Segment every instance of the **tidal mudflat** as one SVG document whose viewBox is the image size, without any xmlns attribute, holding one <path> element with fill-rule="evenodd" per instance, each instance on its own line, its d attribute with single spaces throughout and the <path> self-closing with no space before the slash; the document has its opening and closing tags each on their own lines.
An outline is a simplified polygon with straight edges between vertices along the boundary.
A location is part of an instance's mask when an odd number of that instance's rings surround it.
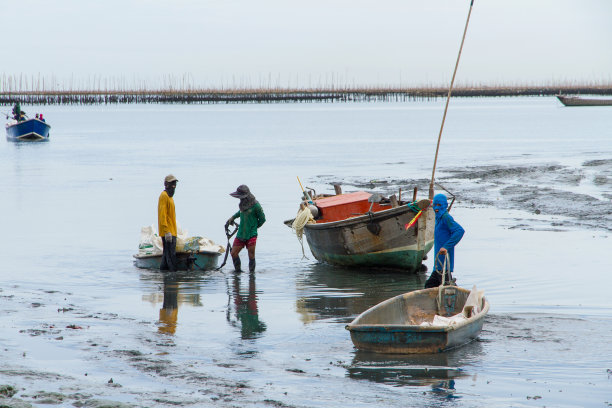
<svg viewBox="0 0 612 408">
<path fill-rule="evenodd" d="M 612 205 L 612 118 L 608 108 L 565 109 L 552 97 L 452 99 L 442 143 L 437 180 L 458 197 L 452 211 L 467 231 L 456 252 L 456 276 L 460 285 L 484 289 L 492 307 L 479 340 L 449 353 L 426 356 L 378 355 L 356 351 L 344 326 L 363 310 L 394 295 L 422 287 L 428 272 L 411 276 L 393 271 L 352 270 L 317 264 L 307 249 L 304 259 L 297 239 L 282 222 L 295 216 L 301 194 L 296 176 L 319 192 L 333 191 L 331 183 L 341 183 L 345 192 L 363 189 L 387 194 L 427 187 L 444 101 L 346 104 L 39 106 L 23 109 L 44 112 L 53 129 L 48 144 L 0 142 L 4 222 L 0 301 L 4 316 L 0 321 L 0 405 L 81 407 L 126 406 L 264 406 L 278 407 L 351 406 L 564 407 L 604 407 L 612 404 L 612 325 L 610 236 Z M 223 224 L 238 205 L 228 194 L 240 184 L 249 184 L 269 219 L 259 233 L 256 274 L 235 274 L 231 268 L 194 274 L 166 274 L 134 268 L 131 257 L 137 250 L 140 227 L 155 224 L 157 197 L 169 172 L 180 178 L 175 198 L 178 222 L 192 234 L 206 236 L 225 246 Z"/>
</svg>

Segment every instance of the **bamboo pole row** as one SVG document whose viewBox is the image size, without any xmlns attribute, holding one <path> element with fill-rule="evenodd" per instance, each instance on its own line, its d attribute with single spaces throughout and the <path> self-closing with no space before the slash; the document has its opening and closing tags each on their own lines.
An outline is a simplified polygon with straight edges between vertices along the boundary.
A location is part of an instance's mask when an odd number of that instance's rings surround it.
<svg viewBox="0 0 612 408">
<path fill-rule="evenodd" d="M 202 90 L 180 90 L 166 89 L 154 91 L 132 90 L 122 90 L 104 91 L 100 90 L 80 91 L 30 91 L 12 92 L 0 91 L 0 104 L 10 104 L 14 103 L 47 105 L 64 104 L 113 104 L 158 103 L 184 104 L 201 103 L 266 103 L 289 102 L 368 102 L 376 101 L 397 102 L 424 100 L 433 100 L 447 96 L 448 88 L 425 87 L 423 88 L 358 88 L 336 89 L 276 89 Z M 456 87 L 453 92 L 453 97 L 492 97 L 515 96 L 550 96 L 561 94 L 612 95 L 612 84 L 605 86 L 573 85 L 569 86 L 533 86 L 511 87 Z"/>
</svg>

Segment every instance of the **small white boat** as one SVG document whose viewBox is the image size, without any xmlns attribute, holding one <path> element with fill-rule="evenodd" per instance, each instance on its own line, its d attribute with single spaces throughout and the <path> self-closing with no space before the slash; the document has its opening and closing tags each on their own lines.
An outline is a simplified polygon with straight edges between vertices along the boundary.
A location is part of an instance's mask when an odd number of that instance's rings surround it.
<svg viewBox="0 0 612 408">
<path fill-rule="evenodd" d="M 211 270 L 217 268 L 218 259 L 221 254 L 219 252 L 207 251 L 200 251 L 195 253 L 187 252 L 177 252 L 176 254 L 178 263 L 177 266 L 179 271 L 206 270 Z M 159 254 L 134 254 L 134 263 L 136 267 L 144 269 L 155 269 L 159 270 L 162 256 Z"/>
<path fill-rule="evenodd" d="M 466 344 L 477 338 L 481 330 L 490 306 L 486 298 L 474 289 L 470 290 L 454 286 L 441 287 L 418 290 L 393 297 L 363 312 L 345 328 L 350 331 L 352 342 L 358 349 L 383 353 L 439 353 Z"/>
</svg>

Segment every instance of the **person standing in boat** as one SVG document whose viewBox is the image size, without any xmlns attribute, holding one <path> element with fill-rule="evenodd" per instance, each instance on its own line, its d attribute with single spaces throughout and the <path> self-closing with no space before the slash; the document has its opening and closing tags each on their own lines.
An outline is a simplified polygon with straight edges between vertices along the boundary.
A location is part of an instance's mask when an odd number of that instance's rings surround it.
<svg viewBox="0 0 612 408">
<path fill-rule="evenodd" d="M 241 271 L 241 262 L 239 256 L 240 251 L 246 246 L 249 259 L 249 271 L 254 273 L 256 264 L 255 257 L 255 250 L 258 230 L 266 221 L 262 206 L 259 203 L 246 185 L 240 185 L 235 192 L 230 193 L 231 196 L 240 199 L 239 206 L 239 211 L 227 220 L 226 225 L 226 230 L 230 224 L 234 224 L 235 218 L 240 218 L 239 228 L 231 250 L 232 260 L 236 271 Z"/>
<path fill-rule="evenodd" d="M 177 241 L 177 227 L 175 210 L 175 206 L 173 198 L 177 182 L 176 177 L 171 174 L 164 178 L 164 191 L 160 194 L 158 202 L 158 227 L 159 235 L 162 239 L 163 247 L 163 252 L 160 266 L 160 270 L 164 270 L 177 271 L 176 245 Z"/>
<path fill-rule="evenodd" d="M 432 272 L 425 284 L 425 288 L 436 287 L 442 285 L 442 271 L 446 255 L 448 254 L 450 265 L 447 265 L 447 269 L 452 273 L 454 269 L 454 248 L 462 238 L 465 232 L 461 225 L 454 220 L 447 210 L 448 207 L 447 198 L 444 194 L 438 194 L 434 196 L 432 205 L 435 213 L 434 248 L 436 256 L 434 262 L 434 267 Z M 445 283 L 449 283 L 449 277 L 447 273 Z"/>
<path fill-rule="evenodd" d="M 13 119 L 17 121 L 21 121 L 23 116 L 25 115 L 25 112 L 22 111 L 19 102 L 17 102 L 14 106 L 12 111 L 13 115 Z"/>
</svg>

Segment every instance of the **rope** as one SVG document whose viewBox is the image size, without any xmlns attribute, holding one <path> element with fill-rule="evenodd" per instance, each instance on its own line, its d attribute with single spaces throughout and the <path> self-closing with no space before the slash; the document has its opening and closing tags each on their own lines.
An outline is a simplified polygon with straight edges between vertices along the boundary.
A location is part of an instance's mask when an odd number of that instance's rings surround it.
<svg viewBox="0 0 612 408">
<path fill-rule="evenodd" d="M 214 270 L 221 270 L 222 268 L 226 263 L 228 256 L 231 251 L 232 246 L 231 245 L 230 240 L 233 235 L 237 233 L 239 225 L 238 224 L 234 224 L 235 228 L 234 228 L 233 232 L 230 233 L 229 229 L 226 227 L 225 231 L 227 239 L 227 244 L 224 259 L 221 265 Z"/>
<path fill-rule="evenodd" d="M 303 243 L 303 234 L 304 228 L 306 224 L 314 222 L 314 218 L 309 208 L 306 206 L 301 210 L 299 211 L 291 226 L 295 232 L 302 249 L 303 257 L 302 259 L 307 258 L 305 254 Z"/>
<path fill-rule="evenodd" d="M 470 6 L 466 22 L 462 39 L 454 70 L 446 102 L 442 121 L 439 133 L 436 149 L 431 179 L 429 190 L 429 200 L 433 199 L 434 183 L 434 179 L 437 161 L 441 138 L 446 116 L 453 87 L 460 58 L 466 35 L 474 0 L 471 0 Z"/>
<path fill-rule="evenodd" d="M 449 284 L 447 286 L 452 286 L 452 277 L 450 269 L 450 259 L 447 251 L 444 259 L 442 267 L 442 279 L 441 283 L 438 288 L 438 307 L 439 315 L 442 311 L 442 296 L 443 288 L 445 287 L 445 280 L 446 274 L 448 269 L 449 280 Z M 436 254 L 436 262 L 439 262 L 438 257 Z"/>
</svg>

